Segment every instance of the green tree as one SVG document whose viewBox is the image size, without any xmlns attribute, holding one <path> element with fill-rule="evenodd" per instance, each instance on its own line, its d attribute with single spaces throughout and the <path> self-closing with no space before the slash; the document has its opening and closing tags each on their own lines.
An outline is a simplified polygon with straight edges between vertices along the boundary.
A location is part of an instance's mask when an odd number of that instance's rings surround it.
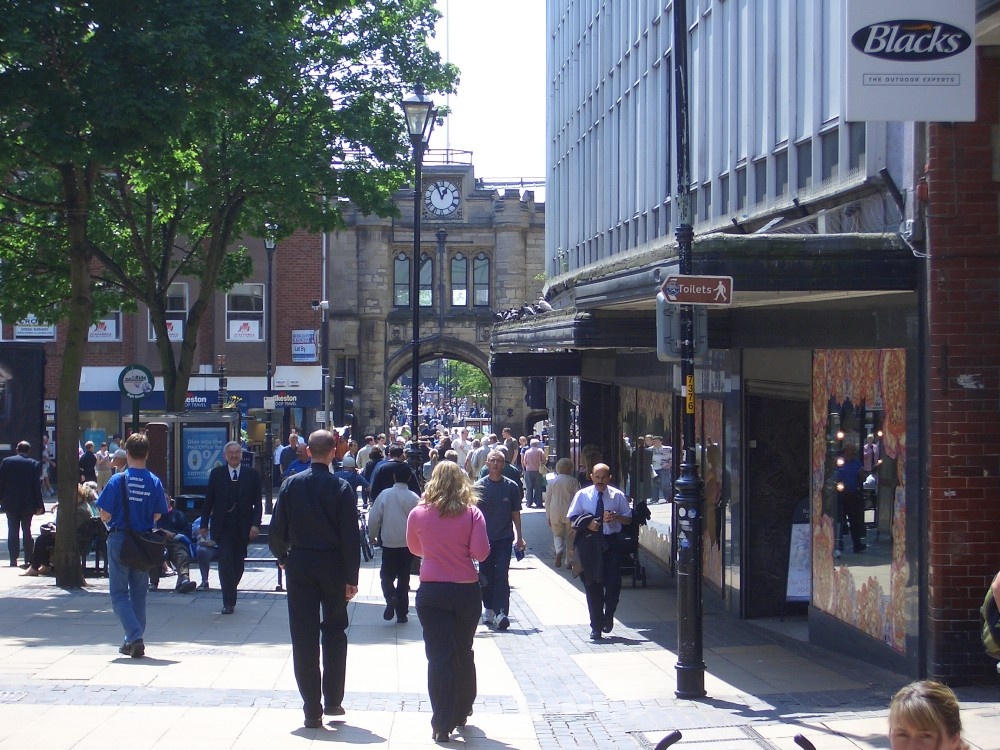
<svg viewBox="0 0 1000 750">
<path fill-rule="evenodd" d="M 250 0 L 152 0 L 136 5 L 105 2 L 54 4 L 31 0 L 0 0 L 0 207 L 0 316 L 17 319 L 30 313 L 45 322 L 67 321 L 57 407 L 57 459 L 63 467 L 75 466 L 78 435 L 78 391 L 89 324 L 117 306 L 129 311 L 138 300 L 149 305 L 173 402 L 186 388 L 201 319 L 214 289 L 227 288 L 251 271 L 245 252 L 226 252 L 243 233 L 262 234 L 270 221 L 280 234 L 337 225 L 337 201 L 346 196 L 366 210 L 385 211 L 390 193 L 405 177 L 407 144 L 394 103 L 419 78 L 432 92 L 451 88 L 455 73 L 425 47 L 436 16 L 430 0 L 353 0 L 267 3 Z M 192 302 L 178 363 L 166 340 L 165 297 L 171 281 L 180 276 L 200 277 L 203 292 Z M 59 526 L 56 551 L 57 585 L 73 588 L 83 582 L 71 523 Z M 73 518 L 75 471 L 60 472 L 60 513 Z"/>
<path fill-rule="evenodd" d="M 489 378 L 479 368 L 465 362 L 453 361 L 451 365 L 451 369 L 456 398 L 474 398 L 481 402 L 488 403 L 492 388 Z"/>
</svg>

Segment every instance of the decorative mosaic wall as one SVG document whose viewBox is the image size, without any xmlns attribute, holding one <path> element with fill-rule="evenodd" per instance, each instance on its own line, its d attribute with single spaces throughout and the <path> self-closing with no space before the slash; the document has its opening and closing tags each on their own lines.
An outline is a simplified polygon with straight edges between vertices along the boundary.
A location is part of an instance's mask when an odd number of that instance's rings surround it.
<svg viewBox="0 0 1000 750">
<path fill-rule="evenodd" d="M 905 352 L 900 349 L 885 350 L 815 350 L 813 358 L 812 391 L 812 456 L 813 605 L 903 653 L 906 631 L 906 591 L 910 576 L 905 549 L 906 506 L 903 480 L 906 455 L 905 408 L 906 400 L 905 373 Z M 856 562 L 853 569 L 835 557 L 835 538 L 836 520 L 823 508 L 829 414 L 847 404 L 880 406 L 882 436 L 881 443 L 882 456 L 892 460 L 885 464 L 894 468 L 895 476 L 889 478 L 895 489 L 890 527 L 891 553 L 886 575 L 856 572 L 868 568 L 867 561 Z"/>
</svg>

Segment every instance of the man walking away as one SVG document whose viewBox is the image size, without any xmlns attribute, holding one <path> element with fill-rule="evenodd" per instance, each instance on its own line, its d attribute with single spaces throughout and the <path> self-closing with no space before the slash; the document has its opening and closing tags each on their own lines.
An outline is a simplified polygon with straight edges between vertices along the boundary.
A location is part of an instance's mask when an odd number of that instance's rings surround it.
<svg viewBox="0 0 1000 750">
<path fill-rule="evenodd" d="M 23 537 L 25 562 L 23 567 L 27 569 L 30 565 L 34 544 L 31 531 L 32 517 L 44 513 L 44 507 L 41 490 L 41 464 L 29 456 L 31 445 L 26 441 L 21 441 L 17 444 L 15 455 L 5 458 L 0 464 L 0 502 L 7 517 L 8 527 L 8 544 L 10 567 L 17 567 L 21 547 L 19 538 Z"/>
<path fill-rule="evenodd" d="M 381 585 L 386 604 L 382 619 L 389 621 L 395 615 L 398 623 L 406 623 L 408 619 L 408 602 L 412 555 L 406 544 L 406 526 L 409 513 L 418 504 L 420 497 L 409 489 L 406 483 L 409 474 L 401 463 L 393 467 L 394 485 L 382 491 L 375 500 L 369 513 L 369 535 L 372 541 L 379 539 L 382 547 L 382 558 L 380 572 Z"/>
<path fill-rule="evenodd" d="M 334 438 L 328 430 L 317 430 L 309 436 L 308 446 L 312 457 L 312 467 L 287 479 L 280 489 L 270 527 L 269 547 L 287 574 L 287 598 L 294 673 L 303 704 L 305 728 L 322 727 L 322 715 L 343 715 L 347 652 L 348 602 L 357 594 L 360 563 L 360 537 L 355 493 L 346 482 L 332 475 L 330 465 L 334 458 Z"/>
</svg>

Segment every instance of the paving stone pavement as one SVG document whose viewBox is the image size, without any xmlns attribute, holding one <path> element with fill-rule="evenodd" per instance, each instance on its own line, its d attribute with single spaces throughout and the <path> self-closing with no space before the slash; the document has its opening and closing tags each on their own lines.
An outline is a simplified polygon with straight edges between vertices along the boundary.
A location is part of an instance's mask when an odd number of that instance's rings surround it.
<svg viewBox="0 0 1000 750">
<path fill-rule="evenodd" d="M 218 589 L 186 595 L 171 592 L 171 579 L 163 579 L 161 591 L 150 592 L 147 658 L 132 661 L 116 654 L 121 632 L 108 600 L 106 579 L 92 578 L 85 590 L 61 591 L 47 578 L 23 578 L 18 569 L 0 569 L 0 750 L 4 748 L 174 748 L 189 741 L 202 748 L 298 747 L 331 740 L 375 748 L 430 747 L 425 655 L 414 608 L 408 625 L 383 621 L 376 559 L 363 565 L 360 595 L 352 602 L 346 716 L 315 730 L 301 728 L 301 705 L 291 670 L 284 592 L 275 591 L 276 569 L 265 562 L 248 565 L 235 615 L 221 616 Z M 707 697 L 696 701 L 675 697 L 676 597 L 669 577 L 646 560 L 650 587 L 633 589 L 626 583 L 613 634 L 600 644 L 590 643 L 583 592 L 567 571 L 554 569 L 550 538 L 541 511 L 526 511 L 522 517 L 530 555 L 512 566 L 511 629 L 501 634 L 480 625 L 475 644 L 479 693 L 468 728 L 454 735 L 453 745 L 488 749 L 651 748 L 672 729 L 684 734 L 677 747 L 793 749 L 793 735 L 802 732 L 821 749 L 885 747 L 886 707 L 894 691 L 908 680 L 898 675 L 733 618 L 708 602 L 703 618 Z M 1000 687 L 959 688 L 968 738 L 977 750 L 1000 750 Z"/>
</svg>

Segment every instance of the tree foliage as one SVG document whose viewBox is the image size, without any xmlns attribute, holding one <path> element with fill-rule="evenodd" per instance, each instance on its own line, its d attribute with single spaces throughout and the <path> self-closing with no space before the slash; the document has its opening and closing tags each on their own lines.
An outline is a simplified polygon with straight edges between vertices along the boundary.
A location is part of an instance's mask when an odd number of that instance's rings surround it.
<svg viewBox="0 0 1000 750">
<path fill-rule="evenodd" d="M 480 401 L 488 401 L 492 388 L 489 378 L 476 366 L 460 361 L 452 361 L 450 367 L 454 390 L 456 398 L 468 397 Z"/>
<path fill-rule="evenodd" d="M 59 462 L 73 466 L 78 433 L 78 389 L 89 324 L 108 311 L 148 305 L 158 344 L 169 406 L 178 407 L 193 367 L 199 326 L 215 291 L 245 279 L 252 270 L 246 251 L 232 246 L 244 236 L 333 228 L 340 222 L 339 201 L 348 198 L 365 212 L 390 212 L 390 195 L 406 179 L 408 144 L 397 101 L 420 80 L 430 92 L 451 90 L 457 77 L 425 44 L 437 16 L 432 0 L 315 0 L 308 2 L 237 0 L 150 0 L 136 5 L 108 2 L 55 4 L 33 0 L 0 0 L 0 237 L 0 316 L 15 320 L 32 313 L 42 322 L 68 321 L 57 410 Z M 168 343 L 165 302 L 172 281 L 198 278 L 200 292 L 191 300 L 179 353 Z M 60 472 L 60 507 L 75 497 L 73 472 Z M 57 568 L 70 561 L 72 536 L 59 534 Z M 56 582 L 73 586 L 82 579 L 67 574 Z"/>
</svg>

